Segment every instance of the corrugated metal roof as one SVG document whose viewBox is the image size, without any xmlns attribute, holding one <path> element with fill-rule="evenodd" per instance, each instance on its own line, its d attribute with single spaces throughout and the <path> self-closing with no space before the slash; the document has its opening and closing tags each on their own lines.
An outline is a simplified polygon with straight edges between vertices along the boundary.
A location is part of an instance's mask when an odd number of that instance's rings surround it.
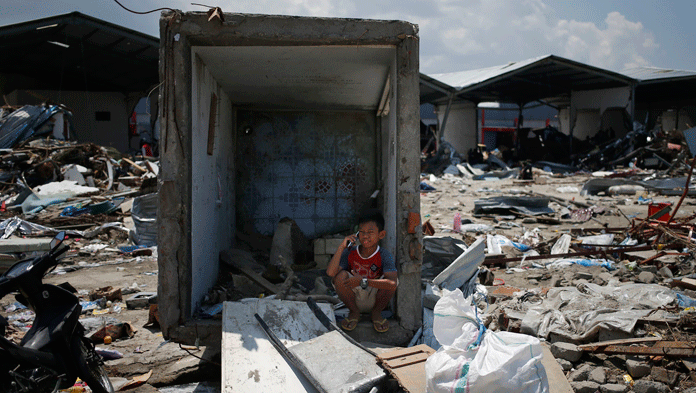
<svg viewBox="0 0 696 393">
<path fill-rule="evenodd" d="M 488 80 L 501 75 L 512 72 L 551 56 L 551 54 L 517 62 L 512 62 L 505 64 L 486 68 L 449 73 L 431 74 L 431 77 L 452 87 L 457 90 L 461 90 L 465 88 Z"/>
<path fill-rule="evenodd" d="M 127 28 L 76 12 L 0 27 L 0 51 L 3 55 L 3 60 L 0 64 L 0 73 L 8 79 L 6 88 L 10 91 L 18 89 L 73 90 L 136 92 L 147 91 L 159 82 L 158 66 L 159 58 L 159 39 Z"/>
<path fill-rule="evenodd" d="M 618 73 L 552 55 L 548 55 L 530 59 L 482 69 L 433 75 L 429 76 L 421 74 L 421 102 L 434 102 L 439 103 L 448 99 L 450 94 L 454 93 L 456 99 L 476 102 L 493 101 L 520 103 L 559 97 L 568 97 L 572 90 L 588 90 L 621 87 L 637 83 L 634 79 Z"/>
<path fill-rule="evenodd" d="M 680 70 L 667 69 L 652 67 L 636 67 L 623 70 L 621 73 L 635 79 L 642 81 L 648 81 L 669 79 L 688 78 L 696 78 L 696 71 Z"/>
</svg>

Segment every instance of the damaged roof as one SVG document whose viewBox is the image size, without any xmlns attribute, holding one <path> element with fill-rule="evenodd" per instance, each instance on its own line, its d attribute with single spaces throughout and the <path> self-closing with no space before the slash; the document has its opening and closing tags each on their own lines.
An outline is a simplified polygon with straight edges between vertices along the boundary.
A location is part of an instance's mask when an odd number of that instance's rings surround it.
<svg viewBox="0 0 696 393">
<path fill-rule="evenodd" d="M 636 88 L 636 95 L 637 109 L 668 109 L 673 108 L 675 102 L 693 102 L 696 89 L 696 71 L 666 69 L 653 67 L 636 67 L 623 70 L 622 73 L 638 80 L 638 84 Z"/>
<path fill-rule="evenodd" d="M 0 90 L 6 94 L 18 89 L 137 92 L 147 91 L 158 83 L 159 39 L 133 30 L 76 12 L 0 27 L 0 50 L 4 55 L 0 67 Z"/>
<path fill-rule="evenodd" d="M 454 99 L 463 99 L 475 102 L 493 101 L 519 103 L 525 103 L 552 97 L 566 96 L 573 90 L 587 90 L 611 88 L 631 85 L 637 82 L 631 77 L 553 55 L 545 56 L 476 70 L 428 75 L 421 74 L 421 102 L 446 102 L 450 93 L 455 94 Z"/>
<path fill-rule="evenodd" d="M 623 74 L 638 80 L 641 85 L 643 84 L 664 82 L 668 80 L 687 79 L 696 78 L 696 71 L 678 70 L 653 67 L 635 67 L 631 68 L 625 69 L 622 72 Z"/>
</svg>

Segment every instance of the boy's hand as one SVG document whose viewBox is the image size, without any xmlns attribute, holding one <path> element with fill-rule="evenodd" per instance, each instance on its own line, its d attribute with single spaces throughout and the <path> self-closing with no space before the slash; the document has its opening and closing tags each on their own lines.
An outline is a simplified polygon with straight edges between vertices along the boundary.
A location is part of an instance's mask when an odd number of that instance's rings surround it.
<svg viewBox="0 0 696 393">
<path fill-rule="evenodd" d="M 356 234 L 352 234 L 345 237 L 342 243 L 342 245 L 344 249 L 349 247 L 351 245 L 356 243 L 357 241 L 357 236 Z"/>
<path fill-rule="evenodd" d="M 344 285 L 350 289 L 352 289 L 360 285 L 362 278 L 360 275 L 352 275 L 354 276 L 348 278 L 344 281 Z"/>
</svg>

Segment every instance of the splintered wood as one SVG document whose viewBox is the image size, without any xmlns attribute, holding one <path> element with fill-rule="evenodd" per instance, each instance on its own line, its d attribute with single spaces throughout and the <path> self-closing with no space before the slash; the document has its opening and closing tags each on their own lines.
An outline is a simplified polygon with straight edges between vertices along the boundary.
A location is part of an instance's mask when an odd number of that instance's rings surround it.
<svg viewBox="0 0 696 393">
<path fill-rule="evenodd" d="M 427 345 L 422 344 L 417 346 L 392 350 L 379 354 L 377 358 L 385 369 L 398 381 L 400 385 L 406 392 L 415 393 L 425 392 L 426 388 L 425 365 L 426 359 L 436 351 Z"/>
</svg>

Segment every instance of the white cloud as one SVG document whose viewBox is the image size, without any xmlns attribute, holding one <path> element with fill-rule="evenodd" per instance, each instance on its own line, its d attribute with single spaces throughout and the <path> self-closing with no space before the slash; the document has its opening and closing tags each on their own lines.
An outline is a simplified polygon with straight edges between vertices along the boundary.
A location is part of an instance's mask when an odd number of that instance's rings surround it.
<svg viewBox="0 0 696 393">
<path fill-rule="evenodd" d="M 650 65 L 649 59 L 659 46 L 653 34 L 639 21 L 631 21 L 619 12 L 610 12 L 602 23 L 571 19 L 559 19 L 543 0 L 403 0 L 398 3 L 372 0 L 244 0 L 217 2 L 227 12 L 260 13 L 327 17 L 342 17 L 380 19 L 401 19 L 418 24 L 420 29 L 421 71 L 428 73 L 455 71 L 495 65 L 550 54 L 554 54 L 600 67 L 618 70 L 630 65 Z M 174 0 L 175 5 L 184 10 L 199 9 L 190 5 L 190 1 Z"/>
</svg>

